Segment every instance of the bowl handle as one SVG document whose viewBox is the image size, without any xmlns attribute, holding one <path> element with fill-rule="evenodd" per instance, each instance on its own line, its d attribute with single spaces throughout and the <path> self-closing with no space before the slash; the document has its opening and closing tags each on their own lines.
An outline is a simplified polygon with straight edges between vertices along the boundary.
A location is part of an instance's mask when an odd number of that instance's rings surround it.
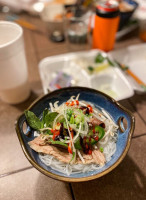
<svg viewBox="0 0 146 200">
<path fill-rule="evenodd" d="M 15 125 L 16 131 L 17 133 L 20 132 L 25 135 L 28 136 L 30 135 L 28 134 L 30 134 L 32 130 L 31 129 L 28 125 L 25 117 L 24 114 L 20 116 L 19 119 L 16 120 Z"/>
<path fill-rule="evenodd" d="M 133 115 L 130 113 L 129 115 L 121 116 L 119 118 L 117 122 L 117 125 L 118 123 L 120 133 L 126 133 L 126 130 L 130 130 L 130 129 L 134 130 L 135 123 L 135 119 Z"/>
</svg>

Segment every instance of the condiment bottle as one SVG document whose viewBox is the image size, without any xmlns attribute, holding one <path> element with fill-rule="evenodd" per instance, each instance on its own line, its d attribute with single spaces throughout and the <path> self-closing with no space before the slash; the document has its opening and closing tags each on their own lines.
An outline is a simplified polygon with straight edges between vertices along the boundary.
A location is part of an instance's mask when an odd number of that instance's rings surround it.
<svg viewBox="0 0 146 200">
<path fill-rule="evenodd" d="M 120 20 L 119 13 L 119 5 L 117 1 L 109 0 L 111 1 L 99 2 L 96 8 L 95 23 L 94 21 L 93 37 L 92 44 L 93 48 L 97 48 L 102 50 L 105 51 L 109 51 L 113 49 L 114 48 L 115 38 L 119 23 L 119 18 Z"/>
</svg>

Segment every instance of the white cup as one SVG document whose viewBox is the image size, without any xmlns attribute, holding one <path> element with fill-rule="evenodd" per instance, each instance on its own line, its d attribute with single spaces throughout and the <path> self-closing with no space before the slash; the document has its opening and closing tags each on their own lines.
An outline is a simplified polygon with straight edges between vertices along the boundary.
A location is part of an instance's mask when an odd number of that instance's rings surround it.
<svg viewBox="0 0 146 200">
<path fill-rule="evenodd" d="M 0 21 L 0 98 L 4 101 L 11 104 L 17 104 L 21 102 L 22 102 L 28 98 L 30 94 L 30 90 L 28 82 L 28 77 L 27 66 L 24 47 L 23 35 L 23 31 L 21 27 L 15 23 L 11 22 L 4 21 Z"/>
</svg>

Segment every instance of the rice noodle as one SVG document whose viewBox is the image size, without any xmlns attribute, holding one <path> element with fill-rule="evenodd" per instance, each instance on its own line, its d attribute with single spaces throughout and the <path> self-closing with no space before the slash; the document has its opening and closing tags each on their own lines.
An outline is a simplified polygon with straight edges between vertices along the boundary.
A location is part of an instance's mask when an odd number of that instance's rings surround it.
<svg viewBox="0 0 146 200">
<path fill-rule="evenodd" d="M 77 152 L 83 164 L 85 163 L 84 159 L 81 154 L 79 150 Z"/>
</svg>

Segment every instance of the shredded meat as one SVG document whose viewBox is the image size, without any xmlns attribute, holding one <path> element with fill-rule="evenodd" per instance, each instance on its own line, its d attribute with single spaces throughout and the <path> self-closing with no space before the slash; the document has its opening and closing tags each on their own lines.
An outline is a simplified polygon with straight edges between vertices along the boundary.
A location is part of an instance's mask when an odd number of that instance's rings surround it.
<svg viewBox="0 0 146 200">
<path fill-rule="evenodd" d="M 66 163 L 69 163 L 70 159 L 71 159 L 69 154 L 67 153 L 69 152 L 64 152 L 62 148 L 61 150 L 56 147 L 52 145 L 42 145 L 43 141 L 40 136 L 36 138 L 32 141 L 28 143 L 32 149 L 36 151 L 36 152 L 43 153 L 47 154 L 52 155 L 59 160 Z"/>
<path fill-rule="evenodd" d="M 68 152 L 63 149 L 60 149 L 52 145 L 47 144 L 44 144 L 44 142 L 41 138 L 41 136 L 40 136 L 31 141 L 28 143 L 32 149 L 36 151 L 36 152 L 48 154 L 53 156 L 60 161 L 64 162 L 65 163 L 69 163 L 71 159 L 71 157 Z M 85 162 L 85 164 L 95 163 L 100 165 L 104 165 L 105 161 L 105 158 L 103 153 L 102 153 L 98 150 L 94 150 L 91 155 L 84 154 L 82 151 L 82 155 Z M 82 162 L 79 157 L 77 157 L 76 164 L 81 164 Z"/>
<path fill-rule="evenodd" d="M 90 121 L 93 125 L 97 125 L 103 127 L 101 128 L 105 128 L 105 124 L 101 121 L 94 117 L 90 119 Z"/>
</svg>

